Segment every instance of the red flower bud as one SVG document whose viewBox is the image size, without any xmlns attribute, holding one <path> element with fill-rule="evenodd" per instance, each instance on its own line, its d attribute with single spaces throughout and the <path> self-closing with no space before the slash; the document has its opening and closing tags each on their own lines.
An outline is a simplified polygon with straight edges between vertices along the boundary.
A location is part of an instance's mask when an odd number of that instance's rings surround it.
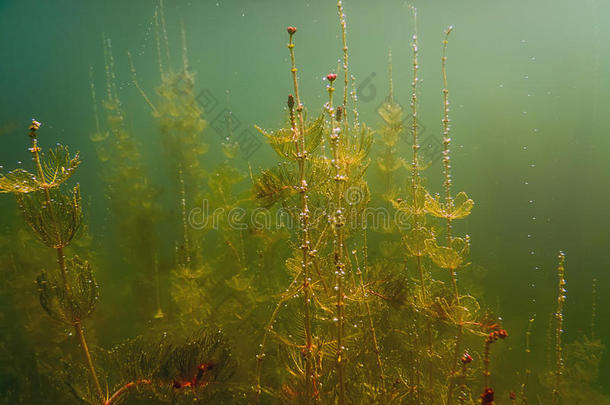
<svg viewBox="0 0 610 405">
<path fill-rule="evenodd" d="M 506 330 L 504 329 L 500 329 L 497 333 L 498 337 L 502 339 L 508 337 L 508 334 Z"/>
<path fill-rule="evenodd" d="M 473 359 L 469 353 L 465 352 L 461 358 L 461 362 L 464 364 L 472 363 Z"/>
<path fill-rule="evenodd" d="M 292 110 L 294 108 L 295 102 L 294 98 L 292 94 L 289 94 L 288 96 L 287 105 L 290 110 Z"/>
<path fill-rule="evenodd" d="M 326 76 L 326 78 L 327 80 L 332 83 L 337 77 L 337 75 L 333 73 L 331 73 Z"/>
<path fill-rule="evenodd" d="M 290 27 L 287 27 L 287 32 L 291 35 L 293 35 L 297 31 L 296 27 L 292 26 L 288 26 Z"/>
<path fill-rule="evenodd" d="M 493 389 L 488 387 L 489 388 L 485 388 L 484 392 L 481 395 L 481 405 L 492 405 L 494 401 L 494 391 Z"/>
</svg>

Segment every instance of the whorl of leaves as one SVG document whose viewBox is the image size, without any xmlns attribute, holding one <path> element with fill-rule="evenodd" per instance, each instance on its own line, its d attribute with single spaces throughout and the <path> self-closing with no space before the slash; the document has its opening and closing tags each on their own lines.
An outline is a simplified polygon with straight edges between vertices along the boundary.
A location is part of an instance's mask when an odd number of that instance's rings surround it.
<svg viewBox="0 0 610 405">
<path fill-rule="evenodd" d="M 40 275 L 37 280 L 39 291 L 40 302 L 44 310 L 53 318 L 65 324 L 72 325 L 90 316 L 94 311 L 99 298 L 99 287 L 93 275 L 93 271 L 89 262 L 83 260 L 76 256 L 65 261 L 66 269 L 67 283 L 65 283 L 61 276 L 57 277 L 50 277 L 45 271 Z M 70 285 L 69 289 L 68 291 L 66 285 Z"/>
<path fill-rule="evenodd" d="M 362 123 L 359 127 L 354 129 L 354 136 L 350 137 L 343 137 L 346 143 L 345 148 L 347 152 L 343 158 L 345 159 L 345 163 L 350 167 L 356 168 L 360 167 L 359 173 L 351 173 L 349 178 L 359 178 L 363 176 L 367 166 L 368 166 L 368 159 L 373 141 L 373 130 Z"/>
<path fill-rule="evenodd" d="M 269 132 L 264 130 L 257 126 L 254 127 L 266 138 L 268 143 L 281 158 L 291 160 L 297 160 L 299 157 L 297 153 L 297 142 L 300 146 L 299 138 L 295 138 L 295 134 L 291 127 L 281 128 L 277 131 Z M 319 147 L 323 139 L 324 121 L 324 115 L 320 115 L 317 119 L 309 124 L 305 129 L 305 150 L 309 156 Z"/>
<path fill-rule="evenodd" d="M 115 390 L 131 382 L 141 382 L 135 385 L 138 394 L 177 404 L 183 400 L 203 399 L 226 389 L 222 383 L 228 380 L 235 371 L 236 363 L 231 354 L 230 348 L 221 332 L 200 331 L 185 339 L 174 339 L 165 334 L 159 339 L 148 340 L 141 337 L 123 343 L 106 352 L 104 362 L 109 373 L 116 382 Z"/>
<path fill-rule="evenodd" d="M 48 155 L 44 155 L 41 160 L 46 189 L 56 187 L 68 180 L 80 164 L 79 155 L 78 153 L 71 157 L 67 146 L 58 145 L 55 149 L 49 149 Z"/>
<path fill-rule="evenodd" d="M 81 226 L 82 216 L 80 189 L 78 185 L 72 189 L 72 193 L 67 193 L 57 190 L 49 190 L 51 198 L 48 202 L 46 193 L 42 191 L 26 194 L 17 194 L 17 202 L 26 221 L 33 231 L 36 236 L 47 246 L 53 248 L 65 247 L 73 240 Z"/>
<path fill-rule="evenodd" d="M 299 177 L 298 168 L 293 165 L 285 163 L 282 163 L 270 169 L 263 170 L 260 175 L 254 179 L 254 190 L 256 198 L 264 207 L 268 208 L 281 201 L 297 194 L 299 186 Z M 316 194 L 322 194 L 326 191 L 328 183 L 331 178 L 331 171 L 330 162 L 324 158 L 311 158 L 306 161 L 305 170 L 305 180 L 309 186 L 309 197 L 314 199 Z"/>
<path fill-rule="evenodd" d="M 41 165 L 43 173 L 43 179 L 23 169 L 16 169 L 5 175 L 0 173 L 0 193 L 13 193 L 18 195 L 57 187 L 69 179 L 79 165 L 80 162 L 78 153 L 71 157 L 68 148 L 59 144 L 55 149 L 50 149 L 47 155 L 41 155 Z"/>
</svg>

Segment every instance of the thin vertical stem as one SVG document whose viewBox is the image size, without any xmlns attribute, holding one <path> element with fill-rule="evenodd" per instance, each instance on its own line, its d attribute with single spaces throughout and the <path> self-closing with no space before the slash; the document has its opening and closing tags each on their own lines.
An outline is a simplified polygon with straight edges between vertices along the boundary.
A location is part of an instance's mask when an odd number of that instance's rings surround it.
<svg viewBox="0 0 610 405">
<path fill-rule="evenodd" d="M 162 80 L 165 75 L 163 64 L 161 49 L 160 33 L 159 20 L 159 11 L 157 6 L 153 16 L 155 28 L 155 38 L 157 54 L 159 65 L 159 69 Z"/>
<path fill-rule="evenodd" d="M 168 67 L 168 71 L 171 71 L 170 55 L 170 51 L 167 31 L 164 10 L 164 0 L 159 0 L 159 12 L 161 27 L 162 32 L 164 41 L 164 45 Z"/>
<path fill-rule="evenodd" d="M 338 392 L 338 404 L 343 405 L 345 402 L 344 364 L 343 331 L 343 292 L 344 270 L 345 266 L 343 256 L 344 245 L 343 236 L 344 214 L 342 208 L 342 184 L 346 180 L 346 176 L 342 173 L 341 138 L 341 132 L 340 123 L 337 122 L 336 117 L 335 110 L 333 106 L 333 94 L 335 90 L 332 83 L 336 79 L 336 75 L 328 75 L 329 84 L 327 88 L 329 96 L 329 100 L 327 106 L 327 111 L 329 115 L 331 132 L 330 135 L 330 142 L 333 156 L 332 163 L 335 172 L 334 179 L 335 187 L 333 200 L 334 210 L 332 221 L 334 225 L 334 261 L 336 277 L 336 283 L 335 287 L 336 295 L 336 314 L 335 318 L 336 326 L 337 345 L 336 352 L 337 372 L 339 389 Z"/>
<path fill-rule="evenodd" d="M 364 285 L 363 276 L 363 271 L 361 270 L 357 255 L 358 254 L 354 250 L 353 254 L 355 261 L 362 296 L 365 304 L 366 310 L 373 347 L 376 358 L 382 392 L 385 392 L 383 365 L 381 358 L 379 345 L 371 311 Z M 366 229 L 364 231 L 364 245 L 367 242 Z M 366 272 L 367 262 L 366 264 L 366 257 L 363 265 Z"/>
<path fill-rule="evenodd" d="M 564 364 L 562 343 L 563 327 L 563 308 L 566 298 L 565 261 L 565 254 L 560 251 L 558 258 L 559 262 L 557 271 L 558 275 L 558 284 L 557 307 L 555 314 L 556 321 L 555 344 L 555 361 L 556 365 L 554 386 L 553 391 L 553 405 L 559 404 L 561 377 L 563 373 Z"/>
<path fill-rule="evenodd" d="M 491 374 L 490 369 L 489 371 L 490 357 L 490 346 L 493 341 L 490 337 L 487 337 L 485 341 L 483 360 L 484 366 L 483 374 L 484 376 L 484 389 L 490 388 L 489 387 L 489 378 Z"/>
<path fill-rule="evenodd" d="M 388 69 L 389 91 L 389 101 L 391 105 L 394 105 L 394 99 L 393 78 L 393 72 L 392 57 L 392 53 L 390 48 L 388 55 Z"/>
<path fill-rule="evenodd" d="M 65 291 L 68 296 L 68 301 L 71 301 L 72 293 L 72 289 L 68 277 L 64 251 L 65 241 L 62 240 L 59 230 L 59 223 L 53 207 L 49 187 L 44 187 L 45 198 L 46 205 L 49 211 L 51 219 L 54 225 L 56 236 L 57 248 L 56 246 L 57 261 Z M 103 393 L 90 353 L 81 324 L 80 320 L 76 318 L 73 322 L 74 329 L 79 338 L 84 355 L 96 390 L 101 399 L 104 397 Z M 42 184 L 46 182 L 40 159 L 40 149 L 37 143 L 37 136 L 36 132 L 40 125 L 38 122 L 34 121 L 30 127 L 29 135 L 31 139 L 32 146 L 30 150 L 32 154 L 39 179 Z"/>
<path fill-rule="evenodd" d="M 188 226 L 186 210 L 186 194 L 184 176 L 182 168 L 180 166 L 179 170 L 180 194 L 181 199 L 180 200 L 181 214 L 183 229 L 183 236 L 185 255 L 185 261 L 184 266 L 189 269 L 191 265 L 191 254 L 190 241 L 188 231 Z"/>
<path fill-rule="evenodd" d="M 93 67 L 94 66 L 90 65 L 90 71 L 89 69 L 90 79 L 90 87 L 92 100 L 93 112 L 95 121 L 96 129 L 96 134 L 100 134 L 101 130 L 100 129 L 100 124 L 98 111 L 97 102 L 96 92 L 94 80 L 94 72 Z"/>
<path fill-rule="evenodd" d="M 155 253 L 154 258 L 155 279 L 156 301 L 157 310 L 154 317 L 157 319 L 162 319 L 165 315 L 162 309 L 161 302 L 160 285 L 159 262 L 158 255 L 159 254 Z"/>
<path fill-rule="evenodd" d="M 343 8 L 342 1 L 338 0 L 337 5 L 340 22 L 342 38 L 343 52 L 343 60 L 344 82 L 343 107 L 345 112 L 347 102 L 348 88 L 348 49 L 346 41 L 346 21 L 345 14 Z M 347 127 L 348 123 L 347 116 L 344 122 L 344 127 Z"/>
<path fill-rule="evenodd" d="M 450 138 L 449 111 L 449 105 L 446 64 L 447 60 L 446 54 L 449 36 L 453 29 L 451 25 L 445 32 L 445 37 L 442 43 L 442 52 L 441 65 L 443 85 L 442 93 L 443 95 L 443 116 L 442 120 L 443 136 L 443 150 L 442 154 L 443 158 L 444 184 L 446 210 L 450 213 L 453 209 L 453 200 L 451 192 Z M 455 376 L 458 370 L 458 362 L 460 350 L 460 346 L 463 329 L 462 323 L 460 318 L 457 325 L 457 331 L 455 343 L 454 355 L 448 390 L 448 397 L 447 401 L 448 405 L 452 403 L 453 388 Z M 451 268 L 450 271 L 451 282 L 454 295 L 455 304 L 459 306 L 459 293 L 457 285 L 457 276 L 455 268 Z M 446 231 L 447 247 L 452 248 L 452 223 L 451 219 L 448 215 L 446 218 Z"/>
<path fill-rule="evenodd" d="M 411 166 L 411 190 L 413 201 L 413 209 L 415 213 L 412 217 L 414 231 L 419 229 L 421 224 L 419 201 L 417 197 L 418 189 L 420 185 L 419 161 L 418 152 L 420 147 L 419 143 L 418 134 L 419 126 L 417 105 L 418 107 L 417 86 L 419 82 L 418 73 L 419 68 L 418 63 L 418 41 L 416 29 L 413 35 L 411 44 L 413 57 L 412 68 L 412 72 L 413 76 L 411 84 L 411 114 L 412 120 L 411 124 L 412 146 L 413 152 Z M 424 280 L 424 274 L 421 256 L 417 255 L 417 269 L 419 277 L 421 293 L 421 301 L 425 304 L 427 295 Z M 414 23 L 416 28 L 416 19 L 417 13 L 415 8 L 412 8 Z"/>
<path fill-rule="evenodd" d="M 451 193 L 451 182 L 450 145 L 449 106 L 446 64 L 447 58 L 446 53 L 448 42 L 448 38 L 454 27 L 450 26 L 445 33 L 445 37 L 443 41 L 442 56 L 442 73 L 443 87 L 442 91 L 443 97 L 443 117 L 442 121 L 443 129 L 443 153 L 444 182 L 445 198 L 448 212 L 453 206 L 453 199 Z M 447 217 L 446 231 L 447 242 L 447 246 L 451 247 L 452 243 L 451 230 L 451 218 Z M 454 271 L 452 273 L 452 280 L 455 276 Z M 456 299 L 458 298 L 456 294 Z"/>
<path fill-rule="evenodd" d="M 592 281 L 592 296 L 591 319 L 591 328 L 590 335 L 592 340 L 596 339 L 595 338 L 595 329 L 597 310 L 597 280 L 594 278 Z"/>
<path fill-rule="evenodd" d="M 301 230 L 302 234 L 300 247 L 302 251 L 302 257 L 301 264 L 303 275 L 303 284 L 302 284 L 304 299 L 305 325 L 306 343 L 305 349 L 306 359 L 306 403 L 310 405 L 312 395 L 314 388 L 312 356 L 312 340 L 311 325 L 310 302 L 310 283 L 309 260 L 310 250 L 308 193 L 308 185 L 305 179 L 305 166 L 308 156 L 305 140 L 305 128 L 303 114 L 303 106 L 300 99 L 296 63 L 294 49 L 293 36 L 297 29 L 293 31 L 289 31 L 289 42 L 288 46 L 291 60 L 291 71 L 296 101 L 296 114 L 298 118 L 298 127 L 295 119 L 294 100 L 290 96 L 288 100 L 288 105 L 290 113 L 290 120 L 294 138 L 299 172 L 299 183 L 297 187 L 300 195 L 301 212 L 300 214 Z"/>
<path fill-rule="evenodd" d="M 154 105 L 141 87 L 139 82 L 137 78 L 136 71 L 132 58 L 130 51 L 127 52 L 129 67 L 130 65 L 130 70 L 132 77 L 132 82 L 145 101 L 149 106 L 155 115 L 159 115 L 158 111 Z"/>
<path fill-rule="evenodd" d="M 296 285 L 299 279 L 303 275 L 301 270 L 293 279 L 282 298 L 277 303 L 268 322 L 265 327 L 265 330 L 262 341 L 259 346 L 260 348 L 259 352 L 256 356 L 257 361 L 256 372 L 255 401 L 255 403 L 259 403 L 259 397 L 262 392 L 261 381 L 262 365 L 263 361 L 266 356 L 264 352 L 269 334 L 273 328 L 273 325 L 283 304 L 291 298 L 299 289 L 293 292 L 291 288 Z"/>
<path fill-rule="evenodd" d="M 183 22 L 181 22 L 181 38 L 182 52 L 183 68 L 185 75 L 187 72 L 189 67 L 187 46 L 186 35 Z"/>
<path fill-rule="evenodd" d="M 531 338 L 532 328 L 535 318 L 529 319 L 527 330 L 525 334 L 525 364 L 524 379 L 522 384 L 520 393 L 521 399 L 524 404 L 528 404 L 527 392 L 527 388 L 529 381 L 529 377 L 531 373 L 530 365 L 531 349 Z"/>
</svg>

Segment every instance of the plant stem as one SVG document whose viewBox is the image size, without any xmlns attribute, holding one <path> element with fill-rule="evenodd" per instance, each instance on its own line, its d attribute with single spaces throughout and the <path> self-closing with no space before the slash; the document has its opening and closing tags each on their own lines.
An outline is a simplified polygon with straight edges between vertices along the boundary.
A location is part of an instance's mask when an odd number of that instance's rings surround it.
<svg viewBox="0 0 610 405">
<path fill-rule="evenodd" d="M 448 42 L 448 38 L 453 28 L 451 25 L 445 32 L 445 37 L 442 43 L 442 73 L 443 87 L 442 91 L 443 97 L 443 116 L 442 120 L 443 132 L 443 155 L 444 183 L 446 209 L 448 213 L 452 213 L 454 204 L 451 192 L 450 153 L 450 142 L 449 107 L 446 65 L 447 58 L 446 53 Z M 454 354 L 447 396 L 447 404 L 450 405 L 452 401 L 453 390 L 455 375 L 457 371 L 461 340 L 463 329 L 461 319 L 458 320 Z M 459 307 L 459 293 L 457 285 L 457 276 L 455 268 L 450 268 L 450 274 L 455 303 Z M 446 229 L 447 247 L 452 248 L 452 218 L 447 214 L 446 221 Z"/>
<path fill-rule="evenodd" d="M 64 247 L 65 243 L 62 239 L 59 230 L 59 224 L 53 206 L 49 188 L 44 186 L 46 205 L 48 209 L 55 228 L 56 236 L 56 243 L 57 261 L 65 290 L 69 300 L 72 300 L 72 289 L 69 281 L 65 262 Z M 81 324 L 80 319 L 74 319 L 73 325 L 80 341 L 88 367 L 98 395 L 103 399 L 104 396 L 90 353 Z M 39 180 L 42 184 L 46 184 L 46 182 L 40 159 L 40 149 L 37 143 L 36 129 L 31 129 L 29 134 L 32 143 L 31 152 L 33 156 Z"/>
<path fill-rule="evenodd" d="M 484 355 L 483 357 L 484 369 L 483 373 L 484 377 L 484 389 L 490 388 L 489 387 L 489 380 L 490 374 L 491 374 L 489 370 L 490 358 L 490 346 L 492 342 L 492 340 L 488 338 L 486 338 L 485 342 Z"/>
<path fill-rule="evenodd" d="M 413 198 L 413 208 L 414 214 L 412 215 L 413 225 L 413 229 L 420 229 L 420 209 L 417 196 L 420 183 L 420 177 L 418 161 L 418 152 L 420 147 L 418 137 L 419 124 L 418 122 L 417 99 L 417 86 L 419 81 L 418 74 L 418 50 L 417 33 L 415 33 L 412 38 L 413 68 L 413 78 L 411 84 L 411 107 L 412 123 L 411 127 L 413 155 L 411 165 L 411 190 Z M 417 269 L 419 277 L 421 293 L 421 298 L 422 304 L 425 304 L 427 295 L 424 280 L 424 272 L 421 257 L 419 254 L 417 257 Z M 416 11 L 414 7 L 413 10 L 414 25 L 416 25 Z M 428 348 L 431 349 L 431 343 Z"/>
<path fill-rule="evenodd" d="M 525 353 L 525 363 L 524 380 L 521 386 L 521 392 L 520 394 L 522 403 L 528 404 L 527 392 L 527 386 L 529 382 L 529 375 L 531 374 L 531 370 L 529 364 L 530 363 L 531 351 L 530 343 L 533 323 L 536 318 L 531 318 L 528 323 L 527 330 L 525 334 L 525 346 L 526 344 Z"/>
<path fill-rule="evenodd" d="M 152 380 L 144 379 L 139 380 L 133 381 L 123 385 L 118 390 L 114 392 L 112 396 L 105 401 L 104 400 L 104 405 L 110 405 L 117 400 L 130 389 L 139 385 L 150 385 Z"/>
<path fill-rule="evenodd" d="M 346 179 L 341 170 L 341 128 L 336 120 L 335 110 L 333 106 L 333 95 L 334 91 L 333 82 L 329 80 L 328 90 L 329 98 L 327 109 L 329 116 L 331 125 L 330 142 L 332 151 L 333 161 L 332 165 L 335 173 L 334 178 L 335 187 L 333 200 L 334 210 L 332 221 L 334 225 L 334 261 L 336 277 L 335 293 L 336 303 L 336 315 L 335 319 L 336 325 L 337 346 L 336 353 L 338 384 L 339 386 L 338 399 L 338 404 L 343 405 L 345 401 L 344 374 L 343 365 L 343 281 L 344 277 L 343 244 L 343 233 L 342 228 L 344 224 L 344 214 L 342 210 L 342 184 Z"/>
<path fill-rule="evenodd" d="M 305 165 L 308 155 L 306 150 L 305 135 L 305 128 L 303 114 L 303 108 L 300 98 L 295 57 L 293 38 L 294 33 L 289 34 L 289 43 L 288 47 L 291 59 L 291 70 L 296 101 L 296 111 L 298 119 L 298 128 L 295 117 L 294 103 L 289 100 L 290 120 L 294 138 L 299 172 L 299 183 L 297 187 L 299 191 L 301 208 L 300 218 L 302 235 L 300 247 L 302 251 L 302 260 L 301 264 L 303 273 L 303 284 L 302 284 L 304 299 L 305 325 L 306 344 L 305 348 L 306 366 L 306 403 L 310 405 L 312 394 L 315 391 L 313 385 L 314 383 L 312 365 L 312 336 L 311 329 L 310 296 L 309 249 L 310 245 L 309 230 L 308 185 L 305 178 Z"/>
<path fill-rule="evenodd" d="M 563 307 L 566 298 L 565 263 L 565 254 L 561 251 L 558 256 L 559 262 L 557 271 L 558 273 L 558 286 L 557 307 L 555 315 L 556 321 L 556 335 L 555 348 L 556 360 L 555 381 L 553 391 L 553 405 L 559 404 L 561 376 L 563 373 L 563 352 L 562 345 L 563 323 Z"/>
<path fill-rule="evenodd" d="M 360 268 L 356 252 L 353 252 L 356 264 L 357 272 L 359 279 L 360 287 L 364 302 L 369 323 L 369 328 L 373 345 L 373 350 L 375 354 L 379 375 L 381 388 L 382 392 L 385 392 L 384 376 L 382 360 L 381 359 L 379 346 L 369 302 L 366 298 L 367 294 L 364 287 L 363 272 Z M 366 232 L 366 228 L 364 231 L 364 244 L 366 245 L 367 241 Z M 366 256 L 363 265 L 366 272 L 366 267 L 367 267 Z"/>
<path fill-rule="evenodd" d="M 276 306 L 266 326 L 262 341 L 259 346 L 260 348 L 259 352 L 256 356 L 257 361 L 256 374 L 255 399 L 255 403 L 259 403 L 259 398 L 262 391 L 261 384 L 262 363 L 265 356 L 264 350 L 265 350 L 267 340 L 277 316 L 278 315 L 282 305 L 291 298 L 295 293 L 289 290 L 295 285 L 302 274 L 300 271 L 294 278 L 290 284 L 286 292 L 276 305 Z"/>
</svg>

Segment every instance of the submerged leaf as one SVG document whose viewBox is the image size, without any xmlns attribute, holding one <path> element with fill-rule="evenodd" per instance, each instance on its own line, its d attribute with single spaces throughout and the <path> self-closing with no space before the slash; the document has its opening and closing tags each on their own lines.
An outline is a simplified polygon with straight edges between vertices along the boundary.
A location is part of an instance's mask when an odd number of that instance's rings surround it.
<svg viewBox="0 0 610 405">
<path fill-rule="evenodd" d="M 40 302 L 45 311 L 53 318 L 65 324 L 72 325 L 90 316 L 93 312 L 97 304 L 99 296 L 99 288 L 97 283 L 94 278 L 92 269 L 88 261 L 82 260 L 77 256 L 73 258 L 65 260 L 66 275 L 67 283 L 63 281 L 63 276 L 57 277 L 51 277 L 46 273 L 43 272 L 37 279 L 39 290 Z"/>
<path fill-rule="evenodd" d="M 435 239 L 429 239 L 425 241 L 426 250 L 435 264 L 441 268 L 454 270 L 461 266 L 464 262 L 469 249 L 469 245 L 468 238 L 465 239 L 459 238 L 452 239 L 451 247 L 439 246 Z"/>
<path fill-rule="evenodd" d="M 427 250 L 426 241 L 434 237 L 432 231 L 427 228 L 423 227 L 419 227 L 413 229 L 406 234 L 403 239 L 404 242 L 411 255 L 418 257 L 424 256 Z"/>
<path fill-rule="evenodd" d="M 393 172 L 399 169 L 404 166 L 404 162 L 402 158 L 397 158 L 393 155 L 388 156 L 384 155 L 377 157 L 377 163 L 380 170 L 384 172 Z"/>
<path fill-rule="evenodd" d="M 395 208 L 410 215 L 418 216 L 420 217 L 427 213 L 427 209 L 425 208 L 426 196 L 426 189 L 420 186 L 417 186 L 414 197 L 411 201 L 401 200 L 392 200 L 391 202 L 394 207 Z"/>
<path fill-rule="evenodd" d="M 295 180 L 294 172 L 293 174 L 286 165 L 279 165 L 274 168 L 263 170 L 260 175 L 255 178 L 254 183 L 254 189 L 256 198 L 262 202 L 265 207 L 269 207 L 273 205 L 281 199 L 286 197 L 296 192 L 294 188 Z"/>
<path fill-rule="evenodd" d="M 298 137 L 298 128 L 296 134 L 291 127 L 282 128 L 276 131 L 270 132 L 266 131 L 255 125 L 255 127 L 261 134 L 265 136 L 269 144 L 280 157 L 290 160 L 295 160 L 299 157 L 297 154 L 297 148 L 301 149 L 301 141 Z M 317 149 L 321 142 L 324 125 L 323 115 L 320 115 L 317 119 L 305 127 L 305 144 L 306 152 L 310 154 Z"/>
<path fill-rule="evenodd" d="M 235 158 L 240 148 L 240 146 L 238 142 L 224 142 L 220 145 L 222 146 L 222 150 L 225 156 L 229 159 L 231 159 Z"/>
<path fill-rule="evenodd" d="M 33 231 L 36 236 L 46 245 L 53 248 L 65 247 L 73 240 L 81 226 L 82 214 L 80 191 L 79 186 L 75 186 L 71 193 L 67 193 L 53 189 L 48 191 L 50 198 L 48 200 L 46 192 L 40 191 L 32 193 L 17 195 L 17 202 L 26 221 Z"/>
<path fill-rule="evenodd" d="M 80 165 L 79 154 L 77 154 L 71 157 L 68 148 L 65 146 L 60 145 L 53 149 L 49 150 L 48 155 L 42 156 L 42 164 L 44 176 L 44 183 L 40 182 L 42 187 L 47 188 L 57 187 L 71 177 L 75 169 Z"/>
<path fill-rule="evenodd" d="M 34 175 L 23 169 L 16 169 L 6 174 L 0 174 L 0 193 L 12 193 L 16 194 L 23 193 L 29 193 L 34 191 L 41 190 L 40 184 Z"/>
<path fill-rule="evenodd" d="M 445 203 L 441 202 L 439 197 L 434 197 L 429 194 L 426 194 L 425 199 L 425 208 L 427 212 L 436 217 L 449 219 L 451 220 L 462 219 L 469 215 L 474 205 L 474 201 L 467 196 L 465 192 L 460 192 L 451 202 Z"/>
<path fill-rule="evenodd" d="M 403 112 L 402 108 L 399 104 L 389 101 L 382 104 L 377 110 L 378 113 L 385 122 L 380 131 L 382 136 L 382 140 L 385 145 L 390 147 L 395 146 L 398 141 L 400 135 L 405 129 L 403 122 Z"/>
<path fill-rule="evenodd" d="M 40 154 L 42 174 L 42 178 L 23 169 L 16 169 L 5 175 L 0 173 L 0 193 L 6 193 L 23 194 L 45 189 L 57 187 L 70 178 L 74 171 L 80 164 L 79 155 L 71 157 L 67 147 L 60 145 L 54 149 L 50 149 L 47 155 Z"/>
</svg>

